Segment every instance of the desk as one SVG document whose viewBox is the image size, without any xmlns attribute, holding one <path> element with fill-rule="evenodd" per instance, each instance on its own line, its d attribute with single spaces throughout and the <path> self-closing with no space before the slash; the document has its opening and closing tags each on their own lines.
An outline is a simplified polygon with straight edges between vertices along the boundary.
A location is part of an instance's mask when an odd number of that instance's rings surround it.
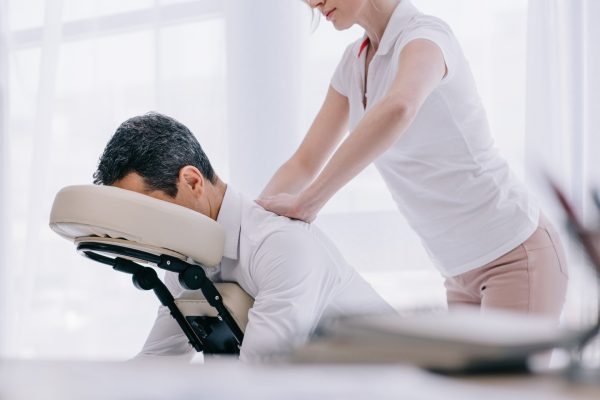
<svg viewBox="0 0 600 400">
<path fill-rule="evenodd" d="M 556 376 L 515 376 L 454 378 L 435 375 L 409 366 L 312 366 L 302 365 L 250 366 L 231 360 L 214 360 L 204 365 L 184 364 L 162 361 L 138 363 L 45 361 L 26 361 L 6 360 L 0 362 L 0 398 L 5 400 L 30 399 L 50 400 L 115 399 L 167 399 L 171 400 L 190 399 L 228 399 L 253 400 L 324 399 L 328 400 L 381 399 L 457 399 L 466 400 L 525 399 L 530 400 L 581 399 L 600 400 L 600 387 L 572 387 Z"/>
</svg>

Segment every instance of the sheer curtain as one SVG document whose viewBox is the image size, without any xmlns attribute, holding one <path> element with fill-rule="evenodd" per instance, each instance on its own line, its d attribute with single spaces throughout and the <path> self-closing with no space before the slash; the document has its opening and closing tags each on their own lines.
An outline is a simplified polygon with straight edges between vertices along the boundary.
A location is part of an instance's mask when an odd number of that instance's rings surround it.
<svg viewBox="0 0 600 400">
<path fill-rule="evenodd" d="M 8 91 L 8 60 L 7 37 L 7 5 L 5 1 L 0 0 L 0 315 L 7 315 L 8 310 L 6 304 L 7 271 L 4 258 L 7 220 L 4 191 L 8 188 L 5 181 L 6 167 L 6 159 L 8 152 L 6 144 L 7 121 L 8 111 L 7 93 Z M 6 320 L 0 317 L 0 357 L 6 353 L 5 328 Z"/>
<path fill-rule="evenodd" d="M 529 162 L 529 175 L 532 179 L 539 168 L 545 168 L 565 184 L 578 205 L 587 215 L 591 215 L 593 208 L 587 192 L 591 185 L 600 185 L 600 163 L 597 155 L 600 143 L 600 78 L 598 74 L 600 63 L 598 44 L 600 29 L 597 22 L 600 17 L 600 4 L 593 0 L 530 0 L 529 7 L 527 90 L 527 138 L 526 149 Z"/>
<path fill-rule="evenodd" d="M 89 183 L 100 153 L 119 123 L 129 117 L 155 109 L 181 120 L 193 131 L 225 179 L 229 175 L 226 124 L 225 34 L 222 2 L 210 0 L 166 1 L 142 0 L 98 1 L 90 0 L 10 0 L 8 14 L 10 33 L 9 53 L 10 79 L 8 129 L 2 136 L 8 149 L 1 161 L 6 164 L 7 178 L 2 194 L 5 205 L 1 210 L 8 216 L 6 245 L 11 255 L 2 254 L 8 293 L 9 307 L 1 317 L 7 332 L 6 345 L 11 356 L 25 357 L 96 358 L 125 358 L 133 355 L 140 347 L 152 323 L 157 304 L 151 294 L 135 291 L 128 276 L 121 276 L 76 254 L 72 246 L 48 229 L 48 216 L 54 194 L 65 185 Z"/>
<path fill-rule="evenodd" d="M 593 0 L 530 0 L 528 24 L 526 151 L 528 163 L 527 174 L 530 185 L 536 188 L 546 209 L 558 216 L 562 215 L 551 196 L 544 196 L 546 189 L 543 185 L 542 173 L 549 173 L 566 189 L 577 207 L 589 223 L 599 226 L 598 213 L 590 198 L 590 187 L 600 188 L 600 64 L 600 53 L 597 48 L 600 37 L 600 2 Z M 571 277 L 568 299 L 564 316 L 567 323 L 578 325 L 594 322 L 598 315 L 596 300 L 598 293 L 596 280 L 590 269 L 584 267 L 586 261 L 578 247 L 571 244 L 569 248 Z M 596 360 L 600 362 L 600 345 L 590 350 Z M 569 237 L 563 229 L 563 237 Z"/>
<path fill-rule="evenodd" d="M 263 0 L 257 3 L 241 0 L 10 0 L 8 14 L 10 41 L 8 49 L 10 70 L 8 129 L 1 137 L 6 140 L 6 183 L 0 197 L 6 201 L 0 212 L 10 212 L 6 226 L 10 257 L 2 255 L 6 271 L 9 306 L 0 319 L 8 334 L 5 341 L 10 357 L 117 359 L 129 358 L 139 350 L 154 319 L 158 303 L 151 293 L 134 290 L 130 278 L 76 255 L 73 247 L 48 229 L 48 216 L 54 195 L 62 186 L 89 183 L 100 153 L 117 126 L 126 118 L 154 110 L 173 116 L 192 129 L 221 178 L 253 197 L 300 138 L 297 131 L 301 86 L 302 46 L 310 27 L 310 11 L 299 0 L 289 7 L 282 0 Z"/>
</svg>

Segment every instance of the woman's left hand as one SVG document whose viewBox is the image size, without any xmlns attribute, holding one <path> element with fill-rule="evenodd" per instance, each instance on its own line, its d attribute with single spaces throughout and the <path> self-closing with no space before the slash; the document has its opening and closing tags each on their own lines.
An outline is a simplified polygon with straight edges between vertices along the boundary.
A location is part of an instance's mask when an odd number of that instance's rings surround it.
<svg viewBox="0 0 600 400">
<path fill-rule="evenodd" d="M 281 193 L 276 195 L 260 198 L 256 200 L 256 203 L 263 207 L 266 210 L 292 219 L 301 220 L 310 223 L 314 221 L 317 215 L 318 210 L 312 211 L 306 207 L 306 203 L 301 201 L 301 195 L 293 195 L 285 193 Z"/>
</svg>

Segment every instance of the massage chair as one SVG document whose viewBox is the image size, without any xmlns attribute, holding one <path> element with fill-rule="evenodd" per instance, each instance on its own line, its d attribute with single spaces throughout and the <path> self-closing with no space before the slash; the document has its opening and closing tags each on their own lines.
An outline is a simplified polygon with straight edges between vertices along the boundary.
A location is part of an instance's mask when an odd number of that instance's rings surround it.
<svg viewBox="0 0 600 400">
<path fill-rule="evenodd" d="M 167 307 L 195 350 L 207 354 L 239 354 L 253 299 L 235 283 L 214 283 L 208 279 L 205 271 L 218 266 L 223 255 L 224 241 L 224 231 L 217 222 L 193 210 L 135 192 L 109 186 L 80 185 L 64 187 L 55 197 L 50 218 L 50 228 L 61 236 L 73 242 L 78 252 L 87 258 L 109 266 L 117 271 L 131 275 L 133 283 L 139 290 L 152 290 L 162 305 Z M 156 268 L 176 273 L 182 287 L 187 290 L 178 298 L 174 298 L 157 273 Z"/>
</svg>

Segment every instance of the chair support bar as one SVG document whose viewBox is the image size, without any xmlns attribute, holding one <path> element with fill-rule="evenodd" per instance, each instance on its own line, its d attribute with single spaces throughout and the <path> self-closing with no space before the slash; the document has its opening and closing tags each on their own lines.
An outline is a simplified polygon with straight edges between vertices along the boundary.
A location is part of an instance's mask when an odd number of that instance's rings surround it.
<svg viewBox="0 0 600 400">
<path fill-rule="evenodd" d="M 168 308 L 171 315 L 179 325 L 188 339 L 191 346 L 198 352 L 203 351 L 202 343 L 175 303 L 175 299 L 164 284 L 158 277 L 156 271 L 152 268 L 139 265 L 132 261 L 118 257 L 114 259 L 113 269 L 122 272 L 131 274 L 134 285 L 141 290 L 152 290 L 155 294 L 163 306 Z"/>
<path fill-rule="evenodd" d="M 141 266 L 135 262 L 118 256 L 129 257 L 150 262 L 162 269 L 177 273 L 181 285 L 188 290 L 200 290 L 207 301 L 217 312 L 217 318 L 225 324 L 230 331 L 239 349 L 243 340 L 243 333 L 223 303 L 221 294 L 207 277 L 202 267 L 184 261 L 164 254 L 159 256 L 143 251 L 113 244 L 93 242 L 80 242 L 77 247 L 78 252 L 93 260 L 108 265 L 121 272 L 131 274 L 134 285 L 140 290 L 152 290 L 158 298 L 162 305 L 168 308 L 171 314 L 183 331 L 194 349 L 199 352 L 204 351 L 205 344 L 196 333 L 194 329 L 183 315 L 175 303 L 175 299 L 161 280 L 153 268 Z M 100 252 L 115 255 L 115 258 L 98 253 Z M 210 344 L 207 351 L 211 349 Z"/>
<path fill-rule="evenodd" d="M 201 267 L 187 263 L 177 259 L 163 255 L 158 267 L 179 273 L 178 277 L 181 285 L 188 290 L 200 290 L 209 304 L 217 310 L 219 319 L 225 322 L 230 329 L 240 347 L 244 336 L 237 324 L 223 303 L 221 295 L 213 284 L 206 276 L 205 272 Z"/>
</svg>

